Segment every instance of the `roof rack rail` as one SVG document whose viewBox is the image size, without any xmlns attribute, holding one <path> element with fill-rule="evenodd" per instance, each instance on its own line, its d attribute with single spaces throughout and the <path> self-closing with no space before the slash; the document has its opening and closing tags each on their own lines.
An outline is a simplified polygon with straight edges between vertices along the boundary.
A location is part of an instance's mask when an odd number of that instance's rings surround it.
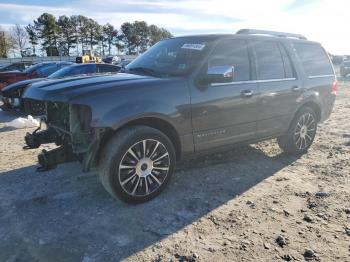
<svg viewBox="0 0 350 262">
<path fill-rule="evenodd" d="M 261 35 L 267 35 L 279 37 L 292 38 L 303 39 L 301 40 L 306 40 L 308 39 L 304 36 L 300 34 L 296 34 L 280 32 L 270 31 L 265 30 L 249 29 L 241 29 L 235 34 L 242 34 Z"/>
</svg>

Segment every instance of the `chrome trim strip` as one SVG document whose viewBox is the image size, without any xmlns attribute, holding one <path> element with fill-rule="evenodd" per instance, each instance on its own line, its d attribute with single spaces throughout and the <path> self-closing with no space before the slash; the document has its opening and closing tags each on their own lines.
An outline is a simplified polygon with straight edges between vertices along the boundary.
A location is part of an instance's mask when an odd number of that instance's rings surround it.
<svg viewBox="0 0 350 262">
<path fill-rule="evenodd" d="M 231 85 L 244 84 L 261 83 L 275 82 L 290 81 L 296 80 L 296 78 L 286 78 L 282 79 L 276 79 L 258 80 L 254 80 L 240 81 L 224 83 L 212 83 L 211 86 L 218 86 Z"/>
<path fill-rule="evenodd" d="M 335 75 L 329 74 L 330 75 L 325 75 L 311 76 L 307 77 L 310 79 L 319 78 L 334 77 L 335 77 Z"/>
</svg>

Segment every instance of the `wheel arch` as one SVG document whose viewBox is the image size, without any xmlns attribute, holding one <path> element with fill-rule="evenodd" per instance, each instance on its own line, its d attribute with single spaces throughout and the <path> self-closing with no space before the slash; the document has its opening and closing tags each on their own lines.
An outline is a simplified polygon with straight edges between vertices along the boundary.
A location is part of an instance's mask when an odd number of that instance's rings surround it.
<svg viewBox="0 0 350 262">
<path fill-rule="evenodd" d="M 308 107 L 314 110 L 315 113 L 317 118 L 317 122 L 319 122 L 321 119 L 322 113 L 320 105 L 313 101 L 308 101 L 304 103 L 298 108 L 298 109 L 295 113 L 293 119 L 297 113 L 301 110 L 306 107 Z"/>
<path fill-rule="evenodd" d="M 153 128 L 158 130 L 165 134 L 169 138 L 173 145 L 176 153 L 176 158 L 180 160 L 182 150 L 180 137 L 177 131 L 173 125 L 167 121 L 158 117 L 148 116 L 146 117 L 142 117 L 135 119 L 129 121 L 119 126 L 115 129 L 109 128 L 101 140 L 101 144 L 99 148 L 99 153 L 96 155 L 98 156 L 112 136 L 121 130 L 128 127 L 141 125 Z"/>
</svg>

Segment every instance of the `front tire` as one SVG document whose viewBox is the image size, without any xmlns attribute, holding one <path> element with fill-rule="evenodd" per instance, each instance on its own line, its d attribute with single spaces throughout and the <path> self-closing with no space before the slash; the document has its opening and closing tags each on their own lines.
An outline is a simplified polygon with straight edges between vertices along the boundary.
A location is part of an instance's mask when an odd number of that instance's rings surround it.
<svg viewBox="0 0 350 262">
<path fill-rule="evenodd" d="M 132 203 L 141 203 L 152 199 L 162 192 L 170 180 L 174 172 L 176 163 L 176 156 L 174 147 L 172 143 L 166 135 L 156 129 L 145 126 L 134 126 L 125 128 L 114 135 L 103 150 L 99 166 L 99 175 L 102 183 L 106 190 L 114 197 L 118 197 L 127 202 Z"/>
<path fill-rule="evenodd" d="M 287 153 L 298 155 L 306 153 L 312 144 L 314 140 L 316 134 L 317 128 L 317 118 L 315 113 L 313 109 L 309 107 L 304 107 L 298 111 L 293 120 L 286 134 L 278 138 L 277 140 L 280 148 Z"/>
</svg>

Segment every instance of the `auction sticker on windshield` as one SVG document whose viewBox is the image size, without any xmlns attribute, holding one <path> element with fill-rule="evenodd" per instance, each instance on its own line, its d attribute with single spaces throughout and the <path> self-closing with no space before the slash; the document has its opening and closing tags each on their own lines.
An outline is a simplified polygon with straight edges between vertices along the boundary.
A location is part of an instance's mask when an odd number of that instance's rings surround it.
<svg viewBox="0 0 350 262">
<path fill-rule="evenodd" d="M 202 49 L 206 46 L 203 44 L 196 44 L 190 43 L 185 43 L 181 48 L 185 49 L 200 50 L 198 51 L 204 50 Z"/>
</svg>

